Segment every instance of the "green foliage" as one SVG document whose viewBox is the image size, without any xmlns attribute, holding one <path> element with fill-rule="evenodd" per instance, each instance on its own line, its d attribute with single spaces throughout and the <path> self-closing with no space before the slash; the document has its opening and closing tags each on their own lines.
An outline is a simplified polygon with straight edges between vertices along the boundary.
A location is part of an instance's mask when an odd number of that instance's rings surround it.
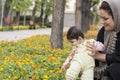
<svg viewBox="0 0 120 80">
<path fill-rule="evenodd" d="M 53 8 L 53 0 L 46 0 L 45 5 L 45 14 L 49 15 L 48 16 L 52 14 Z"/>
<path fill-rule="evenodd" d="M 99 3 L 101 1 L 99 0 L 90 0 L 91 4 L 91 6 L 95 6 L 94 5 Z"/>
<path fill-rule="evenodd" d="M 12 0 L 12 2 L 11 6 L 17 11 L 24 11 L 29 10 L 27 9 L 31 6 L 29 5 L 32 5 L 32 0 Z"/>
<path fill-rule="evenodd" d="M 37 7 L 37 11 L 40 11 L 42 7 L 44 10 L 44 13 L 48 15 L 48 16 L 52 14 L 53 6 L 53 0 L 35 0 L 35 4 Z M 42 6 L 42 5 L 43 5 L 44 6 Z"/>
<path fill-rule="evenodd" d="M 3 27 L 3 31 L 8 31 L 13 30 L 11 25 L 6 25 Z"/>
</svg>

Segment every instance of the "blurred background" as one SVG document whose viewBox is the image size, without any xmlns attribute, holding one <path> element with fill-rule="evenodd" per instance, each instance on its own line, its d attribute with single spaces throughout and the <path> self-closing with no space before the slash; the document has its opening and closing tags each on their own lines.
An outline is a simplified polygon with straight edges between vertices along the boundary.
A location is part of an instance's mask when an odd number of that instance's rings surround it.
<svg viewBox="0 0 120 80">
<path fill-rule="evenodd" d="M 52 21 L 55 1 L 53 0 L 0 0 L 0 26 L 5 28 L 10 27 L 9 30 L 16 29 L 34 29 L 47 27 L 51 27 L 52 25 Z M 101 0 L 65 0 L 64 18 L 64 27 L 68 27 L 73 25 L 80 26 L 82 25 L 82 27 L 81 27 L 83 31 L 84 32 L 89 29 L 88 25 L 94 24 L 98 24 L 99 18 L 98 13 L 98 9 L 100 1 Z M 64 5 L 63 3 L 62 6 Z M 22 26 L 19 26 L 20 25 Z M 7 27 L 4 27 L 5 26 Z"/>
<path fill-rule="evenodd" d="M 74 26 L 79 27 L 84 34 L 85 35 L 85 39 L 96 39 L 97 34 L 99 29 L 101 26 L 99 23 L 99 6 L 100 0 L 0 0 L 0 38 L 1 40 L 1 37 L 7 37 L 8 41 L 4 41 L 0 40 L 0 74 L 0 80 L 65 80 L 65 71 L 60 70 L 63 63 L 71 51 L 72 48 L 69 42 L 66 38 L 66 35 L 67 31 L 64 31 L 64 27 L 65 28 L 69 29 L 69 27 Z M 40 35 L 40 33 L 49 32 L 49 30 L 51 35 Z M 24 39 L 20 39 L 23 35 Z M 13 38 L 16 40 L 9 40 Z M 76 80 L 80 80 L 79 78 Z M 19 34 L 20 38 L 18 36 Z M 26 36 L 29 35 L 29 37 Z"/>
</svg>

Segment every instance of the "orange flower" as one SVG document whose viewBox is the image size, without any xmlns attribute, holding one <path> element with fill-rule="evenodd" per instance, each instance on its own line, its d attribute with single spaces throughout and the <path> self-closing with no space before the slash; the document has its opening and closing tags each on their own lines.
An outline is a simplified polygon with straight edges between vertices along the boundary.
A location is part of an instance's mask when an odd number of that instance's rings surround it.
<svg viewBox="0 0 120 80">
<path fill-rule="evenodd" d="M 56 71 L 54 70 L 50 70 L 51 73 L 54 73 Z"/>
<path fill-rule="evenodd" d="M 35 63 L 33 66 L 32 64 L 32 68 L 35 69 L 36 67 Z"/>
<path fill-rule="evenodd" d="M 38 64 L 38 68 L 42 67 L 41 66 L 41 64 Z"/>
<path fill-rule="evenodd" d="M 0 51 L 2 51 L 2 48 L 0 48 Z"/>
<path fill-rule="evenodd" d="M 50 63 L 51 62 L 54 62 L 55 61 L 55 57 L 53 57 L 49 58 Z"/>
<path fill-rule="evenodd" d="M 35 79 L 36 76 L 33 75 L 32 78 L 32 80 Z"/>
</svg>

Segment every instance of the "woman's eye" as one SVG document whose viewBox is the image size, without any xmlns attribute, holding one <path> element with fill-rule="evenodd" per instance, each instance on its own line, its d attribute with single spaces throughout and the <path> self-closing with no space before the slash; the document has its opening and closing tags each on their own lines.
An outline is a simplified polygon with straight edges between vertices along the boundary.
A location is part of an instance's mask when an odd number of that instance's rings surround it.
<svg viewBox="0 0 120 80">
<path fill-rule="evenodd" d="M 110 18 L 103 17 L 99 17 L 104 20 L 108 20 Z"/>
<path fill-rule="evenodd" d="M 104 20 L 108 20 L 110 18 L 103 18 Z"/>
</svg>

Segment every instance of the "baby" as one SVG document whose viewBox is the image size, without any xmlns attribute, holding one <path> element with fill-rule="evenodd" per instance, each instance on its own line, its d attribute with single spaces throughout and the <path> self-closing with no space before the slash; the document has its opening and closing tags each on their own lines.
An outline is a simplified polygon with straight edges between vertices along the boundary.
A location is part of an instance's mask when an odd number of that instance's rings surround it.
<svg viewBox="0 0 120 80">
<path fill-rule="evenodd" d="M 85 46 L 91 44 L 93 44 L 95 46 L 95 50 L 98 51 L 104 51 L 104 46 L 101 42 L 97 41 L 97 42 L 93 39 L 89 39 L 91 40 L 86 40 L 86 42 Z M 77 54 L 77 48 L 74 48 L 69 55 L 66 60 L 63 64 L 62 66 L 62 70 L 66 70 L 67 66 L 68 68 L 72 60 L 74 55 L 75 55 L 76 52 Z M 90 54 L 90 53 L 89 52 L 89 54 Z"/>
<path fill-rule="evenodd" d="M 66 74 L 66 80 L 74 80 L 79 76 L 77 75 L 81 74 L 80 76 L 81 80 L 93 80 L 93 74 L 95 65 L 94 60 L 91 56 L 87 55 L 91 53 L 91 52 L 86 49 L 87 48 L 86 45 L 92 44 L 97 47 L 95 49 L 98 51 L 104 51 L 104 46 L 103 44 L 92 39 L 90 40 L 84 40 L 84 36 L 80 29 L 78 29 L 78 28 L 74 26 L 70 28 L 67 33 L 67 38 L 70 42 L 73 45 L 71 46 L 75 46 L 75 47 L 69 55 L 65 62 L 63 64 L 62 69 L 65 70 L 66 70 L 67 67 L 70 63 L 70 67 L 67 69 Z"/>
</svg>

